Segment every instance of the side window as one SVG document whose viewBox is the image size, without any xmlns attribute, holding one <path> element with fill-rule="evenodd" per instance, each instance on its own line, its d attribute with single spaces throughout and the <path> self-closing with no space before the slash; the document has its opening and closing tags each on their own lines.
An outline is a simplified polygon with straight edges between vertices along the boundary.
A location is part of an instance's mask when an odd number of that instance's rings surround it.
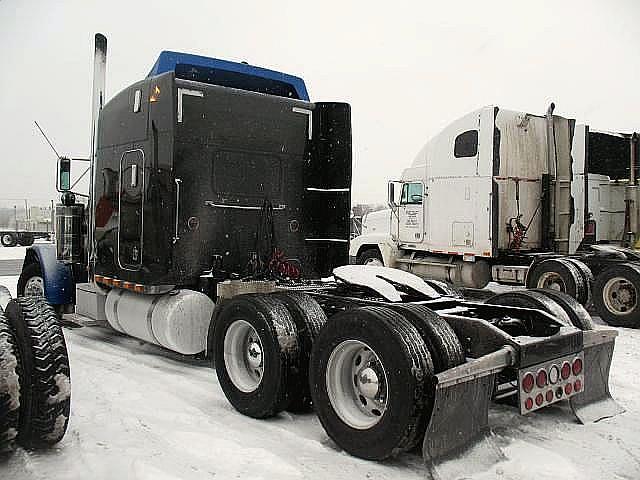
<svg viewBox="0 0 640 480">
<path fill-rule="evenodd" d="M 478 154 L 478 130 L 469 130 L 458 135 L 455 140 L 454 147 L 454 158 L 474 157 Z"/>
<path fill-rule="evenodd" d="M 410 204 L 422 204 L 423 196 L 423 187 L 421 183 L 408 183 L 403 185 L 401 199 L 401 205 Z"/>
</svg>

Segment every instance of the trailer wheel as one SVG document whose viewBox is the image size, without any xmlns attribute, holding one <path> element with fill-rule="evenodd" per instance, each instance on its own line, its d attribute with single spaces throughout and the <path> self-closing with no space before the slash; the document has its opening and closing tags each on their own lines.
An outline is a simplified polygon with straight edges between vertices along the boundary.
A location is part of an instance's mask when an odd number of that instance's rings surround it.
<svg viewBox="0 0 640 480">
<path fill-rule="evenodd" d="M 582 277 L 585 286 L 586 292 L 586 296 L 587 300 L 585 302 L 581 302 L 583 306 L 587 306 L 591 304 L 593 298 L 593 294 L 594 276 L 589 267 L 583 262 L 578 259 L 572 258 L 565 258 L 564 260 L 573 264 L 578 270 Z"/>
<path fill-rule="evenodd" d="M 550 259 L 544 260 L 533 267 L 527 276 L 526 282 L 527 288 L 531 289 L 536 288 L 550 289 L 565 292 L 578 300 L 581 304 L 585 304 L 589 299 L 589 292 L 582 275 L 576 266 L 571 262 L 566 259 Z"/>
<path fill-rule="evenodd" d="M 24 267 L 19 277 L 17 285 L 17 293 L 18 297 L 44 297 L 45 293 L 44 288 L 44 280 L 41 268 L 39 263 L 33 262 Z"/>
<path fill-rule="evenodd" d="M 385 266 L 381 254 L 377 248 L 368 248 L 360 253 L 357 257 L 356 261 L 358 265 L 379 266 Z"/>
<path fill-rule="evenodd" d="M 219 306 L 220 310 L 215 316 L 213 339 L 214 362 L 218 379 L 226 397 L 236 410 L 245 415 L 256 418 L 265 418 L 275 415 L 289 406 L 292 396 L 292 383 L 298 379 L 300 348 L 295 323 L 284 304 L 279 300 L 268 295 L 254 294 L 237 295 Z"/>
<path fill-rule="evenodd" d="M 291 291 L 287 292 L 278 292 L 270 295 L 282 302 L 289 312 L 297 328 L 300 350 L 300 360 L 298 378 L 292 381 L 291 402 L 287 410 L 295 412 L 311 411 L 312 405 L 308 379 L 309 371 L 309 360 L 313 344 L 327 321 L 327 316 L 317 302 L 311 296 L 298 292 Z"/>
<path fill-rule="evenodd" d="M 574 326 L 582 330 L 593 330 L 595 325 L 591 316 L 587 311 L 584 306 L 579 303 L 576 299 L 565 293 L 547 289 L 535 289 L 535 290 L 551 299 L 559 305 L 569 317 Z"/>
<path fill-rule="evenodd" d="M 64 336 L 53 308 L 43 299 L 28 297 L 12 299 L 6 310 L 6 316 L 15 334 L 23 372 L 20 393 L 20 417 L 17 441 L 25 448 L 35 448 L 53 445 L 62 439 L 66 431 L 70 412 L 70 398 L 71 394 L 68 356 Z"/>
<path fill-rule="evenodd" d="M 594 306 L 600 317 L 607 323 L 612 326 L 636 328 L 640 327 L 640 267 L 626 263 L 609 266 L 596 277 L 595 285 Z"/>
<path fill-rule="evenodd" d="M 0 309 L 0 461 L 3 454 L 13 451 L 16 437 L 18 432 L 20 397 L 20 380 L 22 376 L 21 365 L 15 336 L 3 311 Z"/>
<path fill-rule="evenodd" d="M 413 304 L 407 304 L 403 305 L 394 305 L 389 307 L 401 314 L 418 330 L 426 344 L 433 360 L 433 369 L 435 374 L 439 373 L 459 365 L 465 362 L 465 356 L 463 348 L 455 333 L 448 323 L 435 312 L 425 306 Z"/>
<path fill-rule="evenodd" d="M 536 309 L 544 311 L 550 314 L 560 323 L 571 327 L 572 323 L 568 315 L 559 304 L 539 292 L 528 290 L 521 290 L 502 293 L 489 298 L 485 303 L 490 304 L 497 305 L 518 307 Z"/>
<path fill-rule="evenodd" d="M 31 234 L 23 234 L 18 237 L 18 241 L 19 245 L 24 246 L 29 246 L 33 245 L 35 240 L 33 235 Z"/>
<path fill-rule="evenodd" d="M 17 240 L 13 234 L 11 233 L 5 233 L 0 236 L 0 244 L 1 242 L 4 247 L 12 247 L 16 246 L 17 242 Z"/>
<path fill-rule="evenodd" d="M 314 406 L 321 423 L 329 436 L 344 450 L 357 457 L 373 460 L 381 460 L 413 448 L 420 439 L 433 405 L 432 376 L 432 360 L 428 348 L 417 329 L 401 315 L 385 307 L 363 307 L 338 313 L 330 319 L 313 346 L 310 368 L 310 385 Z"/>
</svg>

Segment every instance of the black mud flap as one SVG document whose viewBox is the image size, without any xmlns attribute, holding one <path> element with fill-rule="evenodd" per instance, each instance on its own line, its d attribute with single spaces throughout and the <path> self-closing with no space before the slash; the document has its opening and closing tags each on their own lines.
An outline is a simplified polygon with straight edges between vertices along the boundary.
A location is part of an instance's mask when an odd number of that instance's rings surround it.
<svg viewBox="0 0 640 480">
<path fill-rule="evenodd" d="M 611 396 L 608 382 L 610 369 L 614 348 L 615 339 L 617 332 L 612 329 L 600 329 L 583 332 L 584 352 L 584 391 L 580 395 L 575 395 L 569 399 L 569 404 L 577 419 L 583 424 L 597 422 L 603 419 L 612 417 L 626 411 Z"/>
<path fill-rule="evenodd" d="M 494 388 L 496 373 L 513 363 L 514 353 L 509 346 L 498 351 L 437 375 L 434 404 L 431 418 L 426 431 L 423 446 L 423 456 L 433 480 L 465 477 L 479 471 L 487 470 L 496 463 L 506 458 L 494 440 L 494 436 L 488 426 L 488 411 Z"/>
</svg>

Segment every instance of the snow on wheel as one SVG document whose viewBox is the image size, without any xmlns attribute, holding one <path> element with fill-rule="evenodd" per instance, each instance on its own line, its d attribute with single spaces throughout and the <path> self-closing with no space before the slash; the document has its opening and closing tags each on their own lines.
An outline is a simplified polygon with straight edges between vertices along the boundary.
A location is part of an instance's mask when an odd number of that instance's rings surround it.
<svg viewBox="0 0 640 480">
<path fill-rule="evenodd" d="M 485 303 L 495 305 L 519 307 L 542 310 L 550 314 L 560 323 L 571 327 L 572 323 L 570 317 L 560 305 L 550 298 L 537 291 L 529 290 L 521 290 L 502 293 L 489 298 Z"/>
<path fill-rule="evenodd" d="M 433 368 L 435 375 L 466 362 L 462 345 L 453 330 L 445 320 L 432 310 L 422 305 L 410 304 L 394 305 L 389 307 L 401 314 L 418 330 L 426 344 L 433 360 Z"/>
<path fill-rule="evenodd" d="M 310 384 L 314 407 L 326 432 L 339 446 L 352 455 L 371 460 L 382 460 L 413 448 L 420 440 L 431 411 L 433 396 L 431 381 L 433 374 L 433 363 L 428 348 L 417 329 L 401 315 L 385 307 L 363 307 L 338 313 L 330 319 L 313 346 L 310 368 Z"/>
<path fill-rule="evenodd" d="M 357 264 L 361 265 L 376 266 L 385 266 L 381 255 L 377 248 L 370 248 L 365 250 L 358 255 L 356 260 Z"/>
<path fill-rule="evenodd" d="M 12 451 L 18 431 L 20 396 L 20 379 L 22 374 L 15 336 L 3 311 L 0 308 L 0 456 Z"/>
<path fill-rule="evenodd" d="M 258 294 L 237 295 L 221 304 L 214 320 L 213 342 L 214 362 L 218 379 L 227 399 L 239 412 L 254 418 L 266 418 L 288 408 L 293 396 L 294 384 L 297 380 L 300 361 L 300 348 L 296 325 L 285 305 L 278 299 L 268 295 Z"/>
<path fill-rule="evenodd" d="M 49 446 L 59 442 L 65 434 L 69 419 L 71 390 L 68 354 L 62 329 L 58 323 L 55 311 L 43 298 L 22 297 L 11 300 L 7 306 L 6 316 L 15 334 L 23 372 L 21 380 L 20 398 L 21 398 L 18 441 L 24 448 L 33 448 Z"/>
<path fill-rule="evenodd" d="M 17 285 L 17 293 L 18 297 L 26 297 L 30 296 L 35 297 L 42 297 L 45 295 L 44 288 L 44 281 L 41 269 L 39 263 L 31 263 L 23 269 L 19 277 Z"/>
<path fill-rule="evenodd" d="M 574 326 L 582 330 L 592 330 L 596 327 L 590 315 L 587 311 L 576 299 L 565 293 L 553 290 L 543 289 L 534 289 L 533 291 L 541 293 L 554 301 L 562 308 L 569 317 Z"/>
<path fill-rule="evenodd" d="M 313 343 L 327 321 L 327 316 L 318 303 L 313 298 L 306 294 L 293 291 L 272 293 L 271 296 L 281 301 L 289 312 L 297 328 L 300 348 L 300 363 L 297 380 L 292 381 L 292 397 L 288 410 L 295 412 L 310 411 L 312 405 L 308 382 L 309 360 Z"/>
<path fill-rule="evenodd" d="M 594 305 L 599 316 L 608 324 L 614 326 L 636 328 L 640 327 L 640 266 L 624 263 L 610 266 L 601 272 L 596 278 L 594 292 Z"/>
<path fill-rule="evenodd" d="M 12 296 L 8 288 L 3 285 L 0 285 L 0 307 L 4 312 L 4 310 L 9 302 L 11 300 Z"/>
<path fill-rule="evenodd" d="M 580 271 L 574 264 L 566 259 L 560 259 L 550 259 L 544 260 L 538 263 L 531 268 L 527 276 L 526 282 L 527 288 L 537 288 L 550 289 L 565 292 L 578 300 L 582 305 L 589 301 L 589 291 Z"/>
</svg>

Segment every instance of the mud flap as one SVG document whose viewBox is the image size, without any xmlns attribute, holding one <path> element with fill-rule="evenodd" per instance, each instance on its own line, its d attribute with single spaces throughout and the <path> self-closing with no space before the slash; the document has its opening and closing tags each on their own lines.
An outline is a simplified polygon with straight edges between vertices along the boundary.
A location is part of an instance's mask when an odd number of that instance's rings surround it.
<svg viewBox="0 0 640 480">
<path fill-rule="evenodd" d="M 608 382 L 610 369 L 614 348 L 615 339 L 617 331 L 609 329 L 583 331 L 585 388 L 582 394 L 575 395 L 569 399 L 570 406 L 577 419 L 583 424 L 597 422 L 603 419 L 612 417 L 626 411 L 611 396 Z"/>
<path fill-rule="evenodd" d="M 494 437 L 488 426 L 488 411 L 494 389 L 496 373 L 513 363 L 514 353 L 509 346 L 498 351 L 449 370 L 436 376 L 435 396 L 431 419 L 427 427 L 423 444 L 423 456 L 433 479 L 442 479 L 463 477 L 482 470 L 488 470 L 491 466 L 506 458 L 494 441 Z"/>
</svg>

